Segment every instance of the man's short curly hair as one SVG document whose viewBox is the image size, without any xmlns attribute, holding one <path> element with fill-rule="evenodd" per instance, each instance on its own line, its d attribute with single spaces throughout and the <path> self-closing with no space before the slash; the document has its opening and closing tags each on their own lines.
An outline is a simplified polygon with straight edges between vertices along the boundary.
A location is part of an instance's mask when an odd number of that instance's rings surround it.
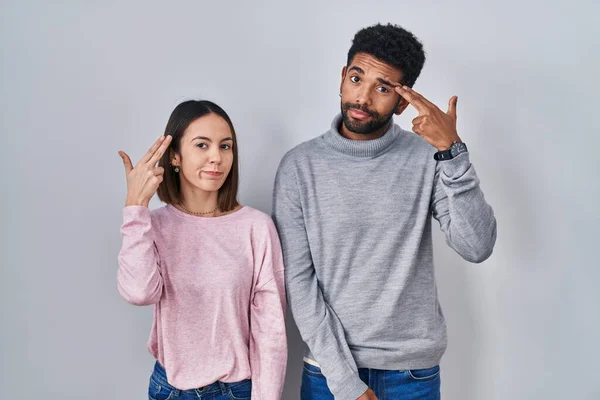
<svg viewBox="0 0 600 400">
<path fill-rule="evenodd" d="M 378 24 L 376 25 L 364 28 L 357 32 L 353 39 L 353 43 L 348 53 L 347 66 L 350 66 L 350 64 L 357 53 L 366 53 L 400 70 L 403 76 L 403 84 L 412 87 L 420 74 L 425 62 L 425 54 L 422 43 L 410 32 L 399 26 L 390 24 L 384 25 Z"/>
</svg>

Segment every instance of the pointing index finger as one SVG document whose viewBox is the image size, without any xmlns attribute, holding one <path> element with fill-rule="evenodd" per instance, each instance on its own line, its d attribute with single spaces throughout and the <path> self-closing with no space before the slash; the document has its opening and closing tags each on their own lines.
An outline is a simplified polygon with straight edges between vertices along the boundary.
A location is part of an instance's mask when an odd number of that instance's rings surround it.
<svg viewBox="0 0 600 400">
<path fill-rule="evenodd" d="M 419 113 L 425 113 L 432 104 L 420 94 L 412 89 L 406 86 L 398 86 L 394 89 L 412 105 L 416 108 Z"/>
<path fill-rule="evenodd" d="M 166 137 L 161 135 L 154 143 L 144 156 L 139 162 L 140 163 L 145 163 L 150 161 L 153 156 L 159 148 L 165 138 Z"/>
<path fill-rule="evenodd" d="M 152 165 L 156 164 L 168 148 L 171 142 L 172 137 L 169 135 L 164 138 L 164 139 L 158 148 L 149 161 Z"/>
</svg>

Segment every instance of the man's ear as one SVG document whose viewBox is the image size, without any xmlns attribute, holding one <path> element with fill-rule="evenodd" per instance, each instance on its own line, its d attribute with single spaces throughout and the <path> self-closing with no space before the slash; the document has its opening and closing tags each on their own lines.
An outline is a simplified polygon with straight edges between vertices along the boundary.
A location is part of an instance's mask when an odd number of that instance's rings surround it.
<svg viewBox="0 0 600 400">
<path fill-rule="evenodd" d="M 341 76 L 340 89 L 340 94 L 342 93 L 342 89 L 343 83 L 345 79 L 347 72 L 347 66 L 344 66 L 342 70 Z"/>
<path fill-rule="evenodd" d="M 396 109 L 394 113 L 397 115 L 399 115 L 406 109 L 409 104 L 409 103 L 406 99 L 402 98 Z"/>
</svg>

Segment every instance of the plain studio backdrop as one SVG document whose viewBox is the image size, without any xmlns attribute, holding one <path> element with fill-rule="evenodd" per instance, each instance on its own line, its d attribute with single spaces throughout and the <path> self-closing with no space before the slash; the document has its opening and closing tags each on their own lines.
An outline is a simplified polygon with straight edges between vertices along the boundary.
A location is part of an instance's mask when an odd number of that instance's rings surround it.
<svg viewBox="0 0 600 400">
<path fill-rule="evenodd" d="M 3 146 L 2 245 L 0 382 L 3 399 L 144 399 L 153 361 L 146 348 L 153 308 L 127 305 L 116 290 L 117 254 L 121 245 L 120 228 L 126 189 L 123 165 L 116 152 L 123 148 L 136 162 L 163 130 L 173 108 L 182 100 L 203 98 L 215 101 L 229 112 L 238 131 L 241 161 L 240 201 L 270 214 L 273 179 L 281 156 L 295 145 L 324 133 L 339 110 L 339 79 L 353 35 L 361 28 L 377 22 L 395 22 L 414 32 L 423 42 L 429 58 L 415 88 L 445 111 L 449 97 L 458 95 L 458 130 L 468 145 L 486 197 L 498 218 L 499 235 L 493 256 L 481 265 L 468 264 L 447 247 L 434 221 L 436 271 L 441 301 L 448 325 L 449 347 L 442 361 L 442 398 L 455 400 L 600 399 L 600 262 L 597 256 L 600 195 L 600 133 L 598 120 L 600 9 L 599 2 L 502 1 L 489 5 L 461 0 L 449 2 L 417 1 L 226 2 L 2 1 L 0 20 L 0 119 Z M 298 399 L 303 345 L 289 314 L 289 360 L 284 400 Z M 394 121 L 409 130 L 416 112 L 412 107 Z"/>
</svg>

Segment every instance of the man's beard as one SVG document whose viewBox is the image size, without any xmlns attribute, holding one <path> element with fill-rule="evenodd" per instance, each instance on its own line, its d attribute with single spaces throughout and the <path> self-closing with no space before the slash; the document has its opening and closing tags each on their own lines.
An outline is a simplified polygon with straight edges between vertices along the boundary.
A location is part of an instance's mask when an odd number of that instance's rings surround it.
<svg viewBox="0 0 600 400">
<path fill-rule="evenodd" d="M 356 134 L 362 134 L 366 135 L 371 134 L 384 127 L 390 122 L 394 114 L 394 110 L 398 107 L 394 107 L 390 113 L 383 116 L 376 112 L 365 107 L 362 107 L 357 104 L 347 102 L 341 104 L 341 111 L 344 124 L 348 130 Z M 350 109 L 355 109 L 368 114 L 371 118 L 369 121 L 363 122 L 351 119 L 348 113 Z"/>
</svg>

